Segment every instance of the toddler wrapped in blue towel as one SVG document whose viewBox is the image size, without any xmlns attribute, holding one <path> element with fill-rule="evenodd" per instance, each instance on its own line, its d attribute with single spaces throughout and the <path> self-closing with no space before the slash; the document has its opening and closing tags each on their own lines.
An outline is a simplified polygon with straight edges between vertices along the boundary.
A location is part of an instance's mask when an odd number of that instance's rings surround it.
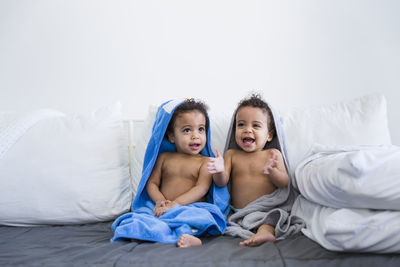
<svg viewBox="0 0 400 267">
<path fill-rule="evenodd" d="M 165 103 L 159 108 L 153 128 L 153 133 L 147 148 L 144 163 L 142 177 L 135 200 L 132 207 L 132 212 L 120 216 L 113 224 L 114 236 L 111 241 L 126 238 L 168 243 L 175 243 L 179 247 L 201 246 L 203 242 L 197 237 L 203 235 L 219 235 L 224 233 L 226 226 L 226 216 L 229 211 L 229 195 L 226 187 L 216 187 L 212 181 L 212 177 L 207 168 L 208 157 L 213 156 L 210 146 L 209 138 L 210 136 L 208 115 L 205 106 L 202 102 L 189 99 L 177 104 L 173 101 Z"/>
</svg>

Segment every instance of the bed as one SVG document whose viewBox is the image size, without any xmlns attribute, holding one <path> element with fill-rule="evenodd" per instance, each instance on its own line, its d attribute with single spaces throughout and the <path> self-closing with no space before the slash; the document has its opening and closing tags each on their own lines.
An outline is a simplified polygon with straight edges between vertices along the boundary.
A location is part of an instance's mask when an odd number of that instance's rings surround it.
<svg viewBox="0 0 400 267">
<path fill-rule="evenodd" d="M 141 243 L 124 241 L 110 243 L 109 240 L 112 235 L 110 221 L 90 224 L 65 226 L 23 227 L 0 227 L 1 244 L 0 255 L 0 266 L 155 266 L 308 266 L 398 266 L 400 259 L 400 255 L 392 254 L 371 254 L 331 252 L 323 248 L 315 242 L 301 234 L 275 243 L 264 244 L 254 248 L 246 248 L 238 246 L 240 239 L 226 236 L 203 238 L 203 246 L 184 249 L 180 249 L 171 244 L 166 244 L 145 242 Z"/>
<path fill-rule="evenodd" d="M 307 223 L 307 229 L 286 239 L 252 248 L 238 246 L 241 239 L 227 236 L 203 237 L 203 246 L 181 249 L 172 244 L 129 241 L 110 242 L 112 235 L 111 224 L 117 216 L 129 210 L 139 182 L 144 153 L 154 119 L 156 107 L 150 107 L 145 121 L 122 120 L 121 106 L 117 103 L 86 114 L 66 114 L 52 110 L 42 110 L 28 114 L 5 111 L 0 112 L 0 266 L 209 266 L 400 266 L 400 251 L 374 250 L 374 244 L 363 245 L 364 239 L 359 238 L 357 244 L 348 244 L 343 248 L 329 247 L 312 233 L 319 229 L 318 225 Z M 289 170 L 295 186 L 299 192 L 304 191 L 302 180 L 296 181 L 296 173 L 315 144 L 353 146 L 363 145 L 376 146 L 391 146 L 387 123 L 386 104 L 383 96 L 374 94 L 336 104 L 292 110 L 280 113 L 288 147 Z M 231 114 L 225 111 L 214 111 L 210 109 L 212 147 L 223 147 L 227 132 Z M 312 211 L 322 208 L 334 209 L 311 201 L 311 195 L 305 192 L 299 196 L 316 206 Z M 297 202 L 296 213 L 300 216 L 307 214 Z M 382 212 L 392 212 L 388 209 Z"/>
</svg>

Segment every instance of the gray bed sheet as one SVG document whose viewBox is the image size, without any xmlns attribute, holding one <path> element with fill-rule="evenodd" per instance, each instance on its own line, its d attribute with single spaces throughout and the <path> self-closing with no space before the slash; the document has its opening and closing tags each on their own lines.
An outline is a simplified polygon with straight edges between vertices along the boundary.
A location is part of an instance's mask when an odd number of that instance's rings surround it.
<svg viewBox="0 0 400 267">
<path fill-rule="evenodd" d="M 124 241 L 110 243 L 108 239 L 112 238 L 111 222 L 69 226 L 25 227 L 0 227 L 0 266 L 308 266 L 385 266 L 400 266 L 400 254 L 377 254 L 339 253 L 328 251 L 303 235 L 299 234 L 275 243 L 268 243 L 252 248 L 238 246 L 241 239 L 227 236 L 211 237 L 202 238 L 204 246 L 189 248 L 178 248 L 172 244 L 166 244 L 146 242 Z"/>
</svg>

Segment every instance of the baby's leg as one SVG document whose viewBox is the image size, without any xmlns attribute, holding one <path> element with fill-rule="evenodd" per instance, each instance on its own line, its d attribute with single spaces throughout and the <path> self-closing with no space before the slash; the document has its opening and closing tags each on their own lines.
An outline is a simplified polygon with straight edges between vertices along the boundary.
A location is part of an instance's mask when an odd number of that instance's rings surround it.
<svg viewBox="0 0 400 267">
<path fill-rule="evenodd" d="M 263 224 L 258 228 L 257 233 L 252 236 L 248 239 L 239 243 L 242 246 L 257 246 L 262 244 L 266 242 L 275 242 L 276 240 L 275 235 L 275 231 L 274 227 L 271 226 L 266 224 Z"/>
<path fill-rule="evenodd" d="M 176 245 L 179 247 L 183 248 L 186 247 L 200 246 L 202 245 L 202 241 L 198 238 L 192 235 L 187 234 L 183 234 L 179 239 Z"/>
</svg>

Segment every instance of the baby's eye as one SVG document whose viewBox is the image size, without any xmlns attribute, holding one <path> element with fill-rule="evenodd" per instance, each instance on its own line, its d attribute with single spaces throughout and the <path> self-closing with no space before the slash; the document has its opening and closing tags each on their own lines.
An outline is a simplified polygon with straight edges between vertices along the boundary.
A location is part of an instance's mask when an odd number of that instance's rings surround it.
<svg viewBox="0 0 400 267">
<path fill-rule="evenodd" d="M 199 130 L 199 132 L 204 132 L 205 130 L 205 128 L 204 127 L 200 127 Z"/>
<path fill-rule="evenodd" d="M 189 133 L 191 131 L 190 128 L 184 128 L 183 131 L 185 133 Z"/>
<path fill-rule="evenodd" d="M 244 125 L 244 123 L 238 123 L 237 126 L 239 127 L 243 127 Z"/>
<path fill-rule="evenodd" d="M 258 124 L 254 124 L 253 127 L 256 128 L 260 128 L 262 126 Z"/>
</svg>

